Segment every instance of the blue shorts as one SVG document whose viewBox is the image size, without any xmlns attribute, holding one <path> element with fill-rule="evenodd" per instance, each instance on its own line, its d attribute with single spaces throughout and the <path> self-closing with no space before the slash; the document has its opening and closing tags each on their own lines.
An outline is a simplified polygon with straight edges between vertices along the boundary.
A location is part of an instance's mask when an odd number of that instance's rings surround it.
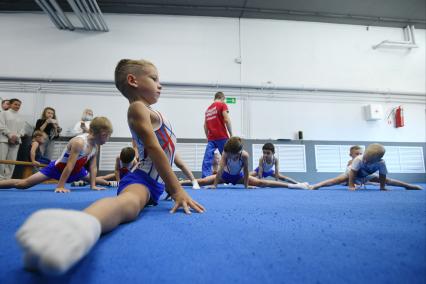
<svg viewBox="0 0 426 284">
<path fill-rule="evenodd" d="M 119 195 L 124 189 L 130 185 L 135 184 L 139 184 L 143 185 L 147 187 L 150 193 L 150 200 L 148 205 L 154 204 L 152 205 L 157 205 L 160 197 L 164 191 L 165 185 L 158 182 L 153 179 L 146 173 L 139 169 L 137 169 L 132 172 L 130 172 L 119 182 L 119 186 L 117 190 L 117 195 Z"/>
<path fill-rule="evenodd" d="M 47 166 L 41 169 L 40 172 L 41 173 L 50 178 L 59 180 L 62 174 L 62 171 L 61 171 L 55 167 L 55 163 L 56 161 L 55 160 L 50 162 Z M 79 172 L 74 173 L 70 174 L 66 182 L 69 183 L 71 182 L 80 180 L 88 175 L 88 171 L 83 167 L 82 167 Z"/>
<path fill-rule="evenodd" d="M 223 171 L 222 177 L 221 177 L 225 184 L 226 183 L 231 183 L 235 185 L 239 182 L 242 177 L 243 179 L 243 174 L 242 172 L 238 173 L 240 174 L 232 175 L 225 171 Z"/>
<path fill-rule="evenodd" d="M 262 177 L 265 178 L 270 176 L 274 176 L 275 172 L 275 171 L 271 169 L 272 170 L 265 172 L 264 170 L 262 173 Z M 255 171 L 258 175 L 259 170 L 258 166 L 255 170 Z"/>
</svg>

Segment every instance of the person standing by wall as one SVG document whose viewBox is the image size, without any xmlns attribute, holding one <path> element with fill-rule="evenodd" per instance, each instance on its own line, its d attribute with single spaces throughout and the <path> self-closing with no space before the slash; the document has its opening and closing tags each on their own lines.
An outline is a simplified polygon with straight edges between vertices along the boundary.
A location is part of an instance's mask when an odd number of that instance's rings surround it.
<svg viewBox="0 0 426 284">
<path fill-rule="evenodd" d="M 1 105 L 1 109 L 0 111 L 7 111 L 10 107 L 10 100 L 8 99 L 4 99 L 3 101 L 2 99 Z"/>
<path fill-rule="evenodd" d="M 78 134 L 88 133 L 89 131 L 90 122 L 93 120 L 93 110 L 88 108 L 83 111 L 81 119 L 79 122 L 77 122 L 71 131 L 73 135 L 80 135 Z"/>
<path fill-rule="evenodd" d="M 54 143 L 54 139 L 58 138 L 62 130 L 58 123 L 55 110 L 51 107 L 46 107 L 43 111 L 41 118 L 37 120 L 35 130 L 39 130 L 45 132 L 48 138 L 43 146 L 44 146 L 44 154 L 47 158 L 51 160 L 53 159 Z"/>
<path fill-rule="evenodd" d="M 212 167 L 214 152 L 217 148 L 222 155 L 224 146 L 226 142 L 232 134 L 232 130 L 231 121 L 229 114 L 228 108 L 224 101 L 225 101 L 225 95 L 221 92 L 217 92 L 214 97 L 214 101 L 207 109 L 205 113 L 204 130 L 208 141 L 205 152 L 202 167 L 202 177 L 210 176 L 212 173 Z"/>
<path fill-rule="evenodd" d="M 25 122 L 19 113 L 18 114 L 22 102 L 18 99 L 10 99 L 10 109 L 6 111 L 2 111 L 0 114 L 0 160 L 16 160 L 19 148 L 19 146 L 22 142 L 21 137 L 25 135 Z M 11 179 L 15 166 L 16 165 L 10 165 L 0 164 L 0 180 L 7 179 Z"/>
</svg>

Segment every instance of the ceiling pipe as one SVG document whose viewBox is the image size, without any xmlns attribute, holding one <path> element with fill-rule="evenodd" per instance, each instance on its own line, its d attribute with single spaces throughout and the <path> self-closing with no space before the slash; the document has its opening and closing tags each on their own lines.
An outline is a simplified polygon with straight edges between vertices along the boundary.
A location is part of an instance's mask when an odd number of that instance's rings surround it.
<svg viewBox="0 0 426 284">
<path fill-rule="evenodd" d="M 106 23 L 103 18 L 103 15 L 98 5 L 96 0 L 88 0 L 93 4 L 95 13 L 96 17 L 97 16 L 100 23 L 103 29 L 103 31 L 108 32 L 109 30 L 109 29 Z"/>
<path fill-rule="evenodd" d="M 75 29 L 73 25 L 67 17 L 61 8 L 56 1 L 57 0 L 49 0 L 49 1 L 56 11 L 58 15 L 59 18 L 61 18 L 65 24 L 67 29 L 72 30 L 74 30 Z"/>
<path fill-rule="evenodd" d="M 35 0 L 36 4 L 38 4 L 38 5 L 49 17 L 54 24 L 58 29 L 63 29 L 63 28 L 58 22 L 53 15 L 51 15 L 47 8 L 44 5 L 41 1 L 37 0 Z"/>
<path fill-rule="evenodd" d="M 93 30 L 97 31 L 98 29 L 97 23 L 95 19 L 94 19 L 91 11 L 88 5 L 86 0 L 81 0 L 80 2 L 82 3 L 85 11 L 85 14 L 87 18 L 93 29 Z"/>
<path fill-rule="evenodd" d="M 90 8 L 91 14 L 93 18 L 95 23 L 96 23 L 97 29 L 99 31 L 103 31 L 103 27 L 101 22 L 100 22 L 98 14 L 97 16 L 96 8 L 94 6 L 92 1 L 90 0 L 86 0 Z"/>
<path fill-rule="evenodd" d="M 87 18 L 85 14 L 84 8 L 82 4 L 79 0 L 73 0 L 77 7 L 83 20 L 83 24 L 86 30 L 91 31 L 92 29 L 88 19 Z"/>
<path fill-rule="evenodd" d="M 418 47 L 415 42 L 414 30 L 414 26 L 411 26 L 411 28 L 408 24 L 403 30 L 404 37 L 404 41 L 397 41 L 385 40 L 376 45 L 375 45 L 371 48 L 376 49 L 380 47 L 394 47 L 409 48 L 409 49 Z"/>
<path fill-rule="evenodd" d="M 88 29 L 86 30 L 93 31 L 95 30 L 95 26 L 94 28 L 93 24 L 87 14 L 87 12 L 82 2 L 86 0 L 75 0 L 75 2 L 79 8 L 84 19 L 88 27 Z"/>
<path fill-rule="evenodd" d="M 68 2 L 73 11 L 82 24 L 84 28 L 84 29 L 89 30 L 89 27 L 86 22 L 80 10 L 74 0 L 68 0 Z"/>
<path fill-rule="evenodd" d="M 62 29 L 67 29 L 66 25 L 62 21 L 55 12 L 47 1 L 48 0 L 40 0 L 40 1 L 44 6 L 47 10 L 49 15 L 54 18 L 61 28 Z"/>
</svg>

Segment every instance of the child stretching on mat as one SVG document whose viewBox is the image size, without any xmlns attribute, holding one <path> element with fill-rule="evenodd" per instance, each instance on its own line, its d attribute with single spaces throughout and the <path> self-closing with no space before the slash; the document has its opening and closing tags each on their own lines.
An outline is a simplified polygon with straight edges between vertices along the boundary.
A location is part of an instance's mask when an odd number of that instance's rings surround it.
<svg viewBox="0 0 426 284">
<path fill-rule="evenodd" d="M 38 166 L 40 166 L 40 164 L 48 164 L 52 161 L 43 155 L 44 153 L 41 148 L 44 148 L 45 142 L 46 142 L 48 138 L 46 133 L 42 131 L 37 130 L 33 132 L 30 154 L 30 161 L 34 164 Z"/>
<path fill-rule="evenodd" d="M 112 126 L 109 120 L 105 117 L 96 117 L 91 123 L 89 133 L 82 134 L 75 137 L 70 140 L 59 159 L 55 161 L 51 161 L 48 166 L 40 170 L 40 171 L 25 179 L 13 179 L 0 181 L 0 189 L 11 188 L 25 189 L 49 179 L 58 179 L 59 181 L 54 192 L 65 193 L 71 192 L 65 188 L 65 183 L 82 179 L 89 181 L 93 190 L 102 190 L 106 188 L 96 186 L 96 184 L 109 185 L 108 182 L 102 179 L 96 178 L 97 168 L 96 156 L 99 145 L 103 145 L 109 138 L 112 132 Z M 84 166 L 86 163 L 90 163 L 90 177 Z"/>
<path fill-rule="evenodd" d="M 250 175 L 262 179 L 270 176 L 274 176 L 276 180 L 280 180 L 287 181 L 293 184 L 299 183 L 295 180 L 283 175 L 279 171 L 279 162 L 274 155 L 275 153 L 275 146 L 271 143 L 265 143 L 262 148 L 263 155 L 259 160 L 259 165 L 254 171 L 250 173 Z"/>
<path fill-rule="evenodd" d="M 134 221 L 144 207 L 150 204 L 156 204 L 165 187 L 164 182 L 176 203 L 169 212 L 173 213 L 182 206 L 186 214 L 191 214 L 190 207 L 200 213 L 205 211 L 204 207 L 195 201 L 183 190 L 171 168 L 174 159 L 176 138 L 168 121 L 157 111 L 150 107 L 158 101 L 162 87 L 159 82 L 159 77 L 156 67 L 148 61 L 123 59 L 118 64 L 115 70 L 115 82 L 117 87 L 130 103 L 127 114 L 128 122 L 133 139 L 136 141 L 140 159 L 137 169 L 125 176 L 120 182 L 116 197 L 104 198 L 95 202 L 83 211 L 52 209 L 41 210 L 31 215 L 16 234 L 17 239 L 24 251 L 24 262 L 26 267 L 50 274 L 62 274 L 86 255 L 98 240 L 101 234 L 114 230 L 119 224 Z"/>
<path fill-rule="evenodd" d="M 382 159 L 385 153 L 385 149 L 383 145 L 375 143 L 369 145 L 366 149 L 364 155 L 359 155 L 355 157 L 345 173 L 335 178 L 324 181 L 311 186 L 310 188 L 315 190 L 321 187 L 330 186 L 347 182 L 349 190 L 356 190 L 355 184 L 364 184 L 369 181 L 375 182 L 379 182 L 380 186 L 380 190 L 386 190 L 385 185 L 399 186 L 414 190 L 421 190 L 422 187 L 410 184 L 397 180 L 387 178 L 387 168 L 384 160 Z M 379 170 L 379 175 L 375 174 Z"/>
<path fill-rule="evenodd" d="M 134 147 L 126 147 L 121 149 L 120 155 L 116 157 L 115 163 L 114 172 L 106 175 L 98 177 L 111 182 L 109 184 L 116 187 L 120 181 L 126 175 L 137 165 L 136 153 Z M 79 181 L 74 183 L 73 186 L 85 186 L 84 182 Z"/>
<path fill-rule="evenodd" d="M 262 187 L 282 187 L 289 188 L 308 189 L 308 184 L 304 183 L 291 184 L 279 181 L 260 179 L 249 175 L 248 166 L 248 162 L 249 154 L 243 150 L 243 143 L 241 137 L 232 137 L 224 144 L 224 151 L 220 160 L 218 173 L 204 178 L 198 179 L 198 183 L 202 186 L 207 185 L 213 185 L 208 188 L 216 188 L 219 183 L 244 184 L 245 188 Z M 189 181 L 182 181 L 181 185 L 188 185 Z"/>
<path fill-rule="evenodd" d="M 351 166 L 352 163 L 354 159 L 358 156 L 362 155 L 363 153 L 362 147 L 358 145 L 353 145 L 355 146 L 351 146 L 349 151 L 349 155 L 351 158 L 352 159 L 348 161 L 347 166 L 347 167 Z"/>
</svg>

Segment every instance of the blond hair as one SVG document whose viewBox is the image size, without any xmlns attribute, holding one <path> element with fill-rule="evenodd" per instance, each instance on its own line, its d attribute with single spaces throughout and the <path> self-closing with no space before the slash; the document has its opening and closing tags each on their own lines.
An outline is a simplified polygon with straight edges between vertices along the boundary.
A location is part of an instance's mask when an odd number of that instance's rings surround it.
<svg viewBox="0 0 426 284">
<path fill-rule="evenodd" d="M 115 84 L 118 90 L 126 97 L 129 91 L 129 86 L 127 80 L 127 75 L 132 74 L 136 76 L 140 75 L 144 72 L 146 67 L 151 66 L 155 68 L 154 64 L 147 60 L 142 59 L 138 60 L 126 59 L 121 59 L 118 63 L 115 69 Z"/>
<path fill-rule="evenodd" d="M 91 121 L 90 125 L 90 129 L 93 133 L 95 135 L 99 134 L 104 131 L 109 133 L 110 135 L 113 131 L 113 128 L 111 123 L 109 119 L 105 117 L 96 117 Z"/>
<path fill-rule="evenodd" d="M 373 143 L 373 144 L 368 145 L 364 153 L 364 157 L 368 159 L 368 160 L 373 159 L 380 159 L 384 156 L 385 152 L 385 149 L 383 145 L 377 143 Z"/>
</svg>

